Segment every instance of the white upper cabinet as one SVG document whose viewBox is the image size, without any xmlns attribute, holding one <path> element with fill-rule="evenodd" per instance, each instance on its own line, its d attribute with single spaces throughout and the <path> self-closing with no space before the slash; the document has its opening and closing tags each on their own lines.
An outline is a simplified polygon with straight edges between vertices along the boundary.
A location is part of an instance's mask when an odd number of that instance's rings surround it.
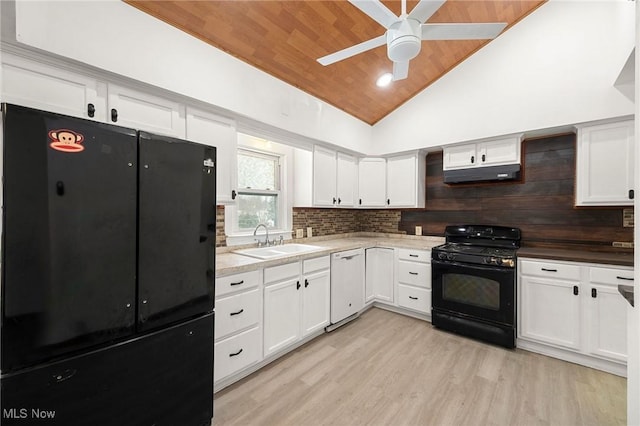
<svg viewBox="0 0 640 426">
<path fill-rule="evenodd" d="M 516 164 L 520 163 L 520 137 L 509 138 L 485 142 L 478 144 L 478 157 L 480 165 L 489 166 L 507 164 Z"/>
<path fill-rule="evenodd" d="M 450 170 L 488 166 L 495 166 L 511 164 L 520 164 L 521 142 L 522 135 L 515 135 L 509 137 L 498 139 L 466 144 L 449 146 L 445 146 L 443 150 L 443 170 Z"/>
<path fill-rule="evenodd" d="M 147 131 L 168 136 L 184 139 L 186 135 L 185 126 L 186 128 L 185 106 L 173 101 L 121 86 L 108 84 L 108 101 L 107 122 L 118 125 Z"/>
<path fill-rule="evenodd" d="M 578 128 L 576 171 L 576 206 L 633 205 L 634 175 L 634 120 L 628 120 L 619 122 L 592 126 L 582 126 Z"/>
<path fill-rule="evenodd" d="M 358 172 L 358 207 L 386 207 L 386 160 L 383 158 L 364 158 L 359 161 Z"/>
<path fill-rule="evenodd" d="M 387 205 L 390 207 L 425 207 L 425 194 L 426 164 L 424 155 L 409 154 L 405 155 L 392 157 L 387 158 L 387 172 L 386 176 L 387 184 Z"/>
<path fill-rule="evenodd" d="M 43 110 L 96 121 L 106 121 L 107 84 L 95 79 L 20 58 L 3 52 L 2 63 L 2 100 L 5 102 Z"/>
<path fill-rule="evenodd" d="M 237 182 L 237 137 L 235 121 L 217 116 L 213 114 L 188 107 L 186 115 L 186 138 L 191 141 L 205 144 L 216 147 L 217 160 L 216 164 L 217 194 L 217 204 L 231 204 L 235 202 Z"/>
<path fill-rule="evenodd" d="M 336 152 L 315 145 L 313 160 L 313 202 L 314 206 L 334 206 L 337 202 L 336 191 L 337 173 L 337 165 Z"/>
<path fill-rule="evenodd" d="M 353 207 L 355 196 L 357 177 L 357 163 L 355 157 L 318 146 L 315 146 L 313 156 L 313 206 L 324 206 Z"/>
<path fill-rule="evenodd" d="M 337 152 L 337 180 L 336 185 L 337 201 L 337 205 L 341 207 L 353 207 L 355 203 L 355 199 L 357 187 L 357 161 L 355 157 L 343 153 Z"/>
</svg>

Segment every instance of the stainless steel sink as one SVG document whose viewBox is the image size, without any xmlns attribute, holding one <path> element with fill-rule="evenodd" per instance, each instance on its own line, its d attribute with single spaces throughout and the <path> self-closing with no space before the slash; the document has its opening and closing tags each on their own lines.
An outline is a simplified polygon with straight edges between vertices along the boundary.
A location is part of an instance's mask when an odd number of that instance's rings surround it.
<svg viewBox="0 0 640 426">
<path fill-rule="evenodd" d="M 266 247 L 242 249 L 234 251 L 234 253 L 261 259 L 268 259 L 293 255 L 306 253 L 324 249 L 323 247 L 303 244 L 297 244 L 289 244 Z"/>
</svg>

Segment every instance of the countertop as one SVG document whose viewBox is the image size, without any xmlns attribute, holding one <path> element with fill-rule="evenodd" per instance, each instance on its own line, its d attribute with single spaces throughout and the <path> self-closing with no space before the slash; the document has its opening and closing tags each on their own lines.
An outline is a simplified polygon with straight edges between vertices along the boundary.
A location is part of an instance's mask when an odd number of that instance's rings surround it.
<svg viewBox="0 0 640 426">
<path fill-rule="evenodd" d="M 263 260 L 233 253 L 233 251 L 245 247 L 229 247 L 217 248 L 216 261 L 216 276 L 222 276 L 283 264 L 330 254 L 336 252 L 359 248 L 381 247 L 400 248 L 409 248 L 427 250 L 444 243 L 444 238 L 440 237 L 421 236 L 398 234 L 368 233 L 362 232 L 358 233 L 334 235 L 327 237 L 316 237 L 292 240 L 289 242 L 314 245 L 323 249 L 310 252 L 273 259 Z"/>
<path fill-rule="evenodd" d="M 294 243 L 308 244 L 321 247 L 321 249 L 311 252 L 272 259 L 263 260 L 234 253 L 233 251 L 251 246 L 222 247 L 217 249 L 216 260 L 216 276 L 223 276 L 307 259 L 342 251 L 359 248 L 381 247 L 418 249 L 427 250 L 444 243 L 444 237 L 421 236 L 398 234 L 391 234 L 359 232 L 357 233 L 298 239 L 288 241 Z M 634 267 L 633 253 L 626 252 L 622 253 L 579 250 L 523 247 L 518 250 L 518 258 L 533 258 L 601 264 L 607 264 Z"/>
<path fill-rule="evenodd" d="M 634 267 L 634 257 L 633 253 L 627 252 L 606 252 L 560 249 L 538 248 L 530 248 L 524 247 L 517 250 L 518 258 L 539 258 L 553 260 L 569 261 L 589 263 L 616 265 Z"/>
</svg>

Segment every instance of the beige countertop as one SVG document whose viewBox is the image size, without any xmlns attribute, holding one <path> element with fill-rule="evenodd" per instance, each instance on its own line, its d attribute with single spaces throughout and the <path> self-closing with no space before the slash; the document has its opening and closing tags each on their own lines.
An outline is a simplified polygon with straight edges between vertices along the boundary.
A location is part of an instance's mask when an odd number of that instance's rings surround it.
<svg viewBox="0 0 640 426">
<path fill-rule="evenodd" d="M 374 233 L 359 232 L 355 233 L 290 240 L 289 243 L 300 243 L 318 246 L 322 249 L 311 252 L 264 260 L 234 253 L 235 250 L 255 246 L 220 247 L 216 249 L 216 276 L 223 276 L 307 259 L 342 251 L 359 248 L 381 247 L 408 248 L 427 250 L 444 243 L 444 237 L 417 236 L 413 235 Z M 633 253 L 621 253 L 545 248 L 529 248 L 525 247 L 518 250 L 518 258 L 539 258 L 543 259 L 628 266 L 633 267 Z"/>
<path fill-rule="evenodd" d="M 591 251 L 563 249 L 537 248 L 529 248 L 525 247 L 519 249 L 517 253 L 519 258 L 539 258 L 543 259 L 592 263 L 616 265 L 634 267 L 634 255 L 630 252 L 613 252 Z"/>
<path fill-rule="evenodd" d="M 336 252 L 359 248 L 381 247 L 406 248 L 429 250 L 433 247 L 444 243 L 444 238 L 436 237 L 394 234 L 372 233 L 359 233 L 335 235 L 327 237 L 317 237 L 291 240 L 290 243 L 297 243 L 308 244 L 322 247 L 322 249 L 307 253 L 281 257 L 273 259 L 263 260 L 232 252 L 241 248 L 246 248 L 246 246 L 216 248 L 216 276 L 223 276 L 283 264 L 330 254 Z"/>
</svg>

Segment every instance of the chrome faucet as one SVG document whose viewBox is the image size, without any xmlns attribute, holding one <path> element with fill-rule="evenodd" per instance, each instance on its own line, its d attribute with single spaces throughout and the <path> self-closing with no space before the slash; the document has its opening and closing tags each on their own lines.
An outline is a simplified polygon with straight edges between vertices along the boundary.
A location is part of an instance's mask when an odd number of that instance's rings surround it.
<svg viewBox="0 0 640 426">
<path fill-rule="evenodd" d="M 258 244 L 258 248 L 259 247 L 264 244 L 266 246 L 270 245 L 269 244 L 269 234 L 268 229 L 266 225 L 262 223 L 260 223 L 255 227 L 253 234 L 255 238 L 257 232 L 257 231 L 260 226 L 264 227 L 266 234 L 264 243 L 263 243 L 257 238 L 254 239 L 256 240 Z"/>
</svg>

